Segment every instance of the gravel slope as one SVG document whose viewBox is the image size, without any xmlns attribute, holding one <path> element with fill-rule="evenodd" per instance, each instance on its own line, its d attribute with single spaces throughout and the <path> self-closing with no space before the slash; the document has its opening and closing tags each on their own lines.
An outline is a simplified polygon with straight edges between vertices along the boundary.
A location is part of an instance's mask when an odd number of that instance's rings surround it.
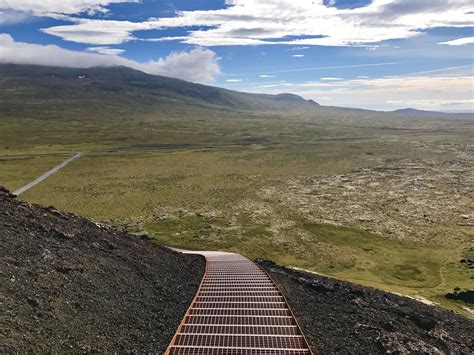
<svg viewBox="0 0 474 355">
<path fill-rule="evenodd" d="M 175 253 L 134 236 L 114 232 L 85 219 L 55 210 L 18 201 L 4 189 L 0 189 L 0 353 L 23 352 L 116 352 L 163 353 L 197 290 L 204 271 L 204 261 L 201 257 Z M 474 322 L 450 312 L 381 291 L 282 267 L 268 261 L 258 261 L 284 292 L 315 353 L 474 353 Z"/>
<path fill-rule="evenodd" d="M 47 352 L 79 352 L 88 351 L 147 352 L 162 353 L 171 339 L 198 287 L 204 271 L 204 262 L 202 257 L 178 254 L 150 243 L 137 237 L 116 233 L 82 218 L 62 213 L 52 209 L 19 202 L 4 190 L 0 188 L 0 353 L 17 351 L 42 353 Z"/>
<path fill-rule="evenodd" d="M 269 261 L 258 261 L 282 290 L 285 294 L 292 309 L 305 334 L 310 345 L 315 353 L 354 353 L 361 354 L 384 353 L 424 353 L 437 354 L 441 353 L 464 354 L 474 354 L 474 321 L 444 310 L 426 305 L 420 302 L 381 291 L 308 273 L 300 272 L 277 265 Z"/>
</svg>

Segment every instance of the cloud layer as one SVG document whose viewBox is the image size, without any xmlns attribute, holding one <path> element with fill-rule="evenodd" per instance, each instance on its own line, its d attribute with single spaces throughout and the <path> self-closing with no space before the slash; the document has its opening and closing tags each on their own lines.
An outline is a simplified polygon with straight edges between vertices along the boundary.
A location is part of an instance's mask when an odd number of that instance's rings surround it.
<svg viewBox="0 0 474 355">
<path fill-rule="evenodd" d="M 1 11 L 0 9 L 0 25 L 4 25 L 15 24 L 20 23 L 28 19 L 29 16 L 26 13 L 8 10 L 9 11 Z"/>
<path fill-rule="evenodd" d="M 402 0 L 374 0 L 370 5 L 353 9 L 341 9 L 325 4 L 323 0 L 226 0 L 228 7 L 217 10 L 202 10 L 178 12 L 175 17 L 151 19 L 139 22 L 70 18 L 72 24 L 50 27 L 42 30 L 47 33 L 69 41 L 98 45 L 119 44 L 136 38 L 136 32 L 144 30 L 164 30 L 172 28 L 199 28 L 188 31 L 186 35 L 177 37 L 160 37 L 146 40 L 156 41 L 177 40 L 184 43 L 202 46 L 280 44 L 298 45 L 353 46 L 367 45 L 387 40 L 413 37 L 419 35 L 424 30 L 437 27 L 459 27 L 474 26 L 474 7 L 471 0 L 436 0 L 424 1 Z M 59 7 L 65 13 L 70 13 L 75 9 L 102 9 L 106 3 L 123 2 L 127 0 L 77 0 L 73 1 L 62 1 Z M 34 2 L 22 0 L 0 0 L 0 9 L 8 3 L 6 8 L 17 10 L 28 8 L 25 4 Z M 42 5 L 29 5 L 37 11 L 45 11 Z M 49 0 L 45 3 L 59 3 L 59 1 Z"/>
<path fill-rule="evenodd" d="M 351 107 L 370 108 L 384 110 L 391 110 L 403 107 L 411 107 L 429 110 L 474 110 L 474 97 L 472 93 L 472 84 L 474 79 L 471 67 L 459 67 L 465 71 L 464 75 L 450 76 L 449 72 L 456 68 L 449 68 L 444 72 L 440 71 L 426 74 L 416 73 L 406 76 L 401 76 L 377 78 L 362 78 L 347 80 L 326 80 L 335 78 L 322 78 L 318 81 L 299 83 L 276 83 L 257 86 L 248 89 L 255 92 L 276 93 L 287 91 L 318 101 L 325 105 Z"/>
<path fill-rule="evenodd" d="M 142 63 L 117 56 L 112 49 L 105 47 L 88 48 L 95 53 L 78 52 L 64 49 L 55 45 L 42 45 L 17 42 L 8 34 L 0 34 L 0 63 L 29 64 L 86 68 L 96 66 L 107 66 L 122 65 L 137 69 L 152 74 L 174 77 L 195 82 L 211 82 L 220 72 L 218 63 L 219 59 L 214 52 L 208 49 L 198 48 L 186 52 L 172 53 L 168 56 L 159 60 Z M 109 54 L 98 54 L 108 50 Z"/>
<path fill-rule="evenodd" d="M 463 45 L 474 44 L 474 37 L 469 37 L 465 38 L 461 38 L 454 40 L 438 43 L 441 44 L 453 46 L 459 46 Z"/>
<path fill-rule="evenodd" d="M 105 46 L 98 46 L 96 47 L 91 47 L 87 48 L 87 51 L 90 52 L 97 53 L 105 55 L 119 55 L 125 52 L 125 50 L 121 49 L 112 48 Z"/>
<path fill-rule="evenodd" d="M 106 6 L 115 3 L 126 3 L 139 2 L 139 0 L 38 0 L 0 0 L 0 9 L 5 9 L 28 13 L 38 16 L 53 16 L 56 14 L 75 14 L 83 12 L 107 12 Z"/>
</svg>

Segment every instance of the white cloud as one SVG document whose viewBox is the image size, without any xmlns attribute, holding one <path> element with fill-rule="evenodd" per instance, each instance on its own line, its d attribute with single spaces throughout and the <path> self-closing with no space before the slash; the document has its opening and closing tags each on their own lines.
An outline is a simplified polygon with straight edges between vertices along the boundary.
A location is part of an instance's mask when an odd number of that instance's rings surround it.
<svg viewBox="0 0 474 355">
<path fill-rule="evenodd" d="M 0 9 L 5 9 L 29 13 L 38 16 L 53 16 L 56 14 L 74 14 L 88 11 L 89 12 L 107 12 L 106 6 L 115 3 L 126 3 L 139 2 L 139 0 L 39 0 L 0 0 Z"/>
<path fill-rule="evenodd" d="M 261 78 L 274 78 L 277 76 L 272 75 L 268 75 L 262 74 L 258 76 Z"/>
<path fill-rule="evenodd" d="M 295 54 L 293 55 L 292 56 L 292 57 L 297 58 L 302 58 L 306 55 L 300 54 Z"/>
<path fill-rule="evenodd" d="M 106 55 L 119 55 L 125 52 L 125 50 L 121 49 L 112 48 L 105 46 L 99 46 L 97 47 L 91 47 L 87 48 L 87 51 Z"/>
<path fill-rule="evenodd" d="M 206 35 L 205 31 L 202 31 L 202 36 L 197 36 L 191 40 L 188 36 L 164 37 L 158 38 L 154 38 L 142 39 L 140 40 L 152 42 L 175 41 L 180 41 L 184 43 L 210 47 L 213 46 L 227 46 L 236 45 L 240 46 L 251 45 L 258 45 L 275 44 L 273 43 L 262 40 L 250 38 L 241 38 L 223 37 L 208 35 Z"/>
<path fill-rule="evenodd" d="M 157 61 L 153 61 L 146 63 L 144 69 L 149 68 L 148 72 L 161 75 L 180 78 L 195 82 L 211 82 L 220 72 L 220 68 L 218 64 L 219 58 L 216 53 L 208 49 L 201 48 L 197 48 L 186 52 L 174 52 L 165 58 L 161 58 Z"/>
<path fill-rule="evenodd" d="M 474 25 L 474 9 L 471 0 L 436 0 L 424 1 L 402 0 L 373 0 L 368 6 L 351 9 L 341 9 L 325 5 L 322 0 L 227 0 L 227 8 L 212 10 L 180 11 L 175 17 L 158 18 L 138 23 L 124 21 L 82 20 L 72 24 L 45 29 L 46 32 L 71 41 L 96 44 L 117 44 L 134 38 L 133 32 L 141 30 L 163 30 L 173 28 L 183 28 L 198 27 L 198 30 L 189 30 L 185 36 L 156 38 L 155 41 L 178 40 L 185 43 L 202 46 L 282 44 L 296 46 L 322 45 L 333 46 L 352 46 L 371 45 L 385 40 L 407 38 L 417 36 L 424 30 L 436 27 L 465 27 Z M 94 3 L 99 6 L 112 1 L 75 0 L 71 3 Z M 12 3 L 18 0 L 0 0 Z M 19 0 L 19 4 L 27 1 Z M 72 1 L 62 1 L 67 4 Z"/>
<path fill-rule="evenodd" d="M 238 83 L 242 82 L 242 79 L 227 79 L 226 82 L 233 83 Z"/>
<path fill-rule="evenodd" d="M 343 80 L 342 78 L 334 77 L 324 77 L 320 78 L 320 80 L 327 81 L 336 81 Z"/>
<path fill-rule="evenodd" d="M 310 48 L 311 47 L 305 46 L 301 47 L 293 47 L 286 50 L 293 51 L 297 51 L 306 50 Z"/>
<path fill-rule="evenodd" d="M 29 17 L 27 14 L 21 12 L 13 11 L 0 11 L 0 25 L 5 25 L 14 24 L 26 21 Z"/>
<path fill-rule="evenodd" d="M 17 42 L 8 34 L 0 34 L 0 63 L 29 64 L 70 67 L 86 68 L 96 66 L 108 66 L 121 65 L 126 66 L 152 74 L 174 77 L 195 82 L 210 82 L 221 72 L 218 63 L 219 59 L 215 53 L 208 49 L 199 48 L 193 49 L 187 52 L 172 53 L 168 56 L 159 60 L 142 63 L 124 58 L 116 55 L 107 55 L 74 51 L 64 49 L 55 45 L 42 45 Z"/>
<path fill-rule="evenodd" d="M 470 44 L 474 44 L 474 37 L 469 37 L 465 38 L 461 38 L 454 40 L 443 42 L 437 43 L 440 44 L 441 44 L 453 46 L 458 46 Z"/>
<path fill-rule="evenodd" d="M 414 62 L 401 62 L 388 62 L 374 63 L 358 64 L 354 64 L 334 66 L 317 67 L 299 68 L 274 71 L 262 73 L 263 74 L 287 73 L 295 72 L 312 71 L 324 70 L 333 69 L 344 69 L 355 68 L 370 67 L 387 66 L 403 64 L 412 63 Z"/>
<path fill-rule="evenodd" d="M 132 31 L 149 29 L 147 25 L 125 21 L 96 20 L 82 19 L 73 19 L 77 23 L 74 25 L 68 25 L 58 26 L 42 29 L 43 32 L 52 35 L 56 36 L 69 41 L 80 43 L 84 43 L 96 45 L 107 45 L 120 44 L 134 39 Z"/>
</svg>

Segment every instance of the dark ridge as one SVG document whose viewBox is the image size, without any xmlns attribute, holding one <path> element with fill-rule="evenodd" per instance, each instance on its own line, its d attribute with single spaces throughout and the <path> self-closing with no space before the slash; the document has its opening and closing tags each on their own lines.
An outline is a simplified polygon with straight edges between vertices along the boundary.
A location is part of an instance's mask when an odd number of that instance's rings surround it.
<svg viewBox="0 0 474 355">
<path fill-rule="evenodd" d="M 460 291 L 455 291 L 445 294 L 445 298 L 449 299 L 462 301 L 467 303 L 474 304 L 474 291 L 470 290 L 463 290 L 465 291 L 458 290 Z"/>
<path fill-rule="evenodd" d="M 18 201 L 4 188 L 0 188 L 0 353 L 79 353 L 83 352 L 154 353 L 163 353 L 193 298 L 197 290 L 204 271 L 204 260 L 197 256 L 185 256 L 151 243 L 146 238 L 119 233 L 85 219 L 50 208 L 33 205 Z"/>
<path fill-rule="evenodd" d="M 294 94 L 288 93 L 283 93 L 275 95 L 275 99 L 277 100 L 284 101 L 299 103 L 308 103 L 312 104 L 316 106 L 320 106 L 318 103 L 313 100 L 306 100 L 300 96 Z"/>
<path fill-rule="evenodd" d="M 396 114 L 400 114 L 406 116 L 421 116 L 432 117 L 443 116 L 441 117 L 450 116 L 474 117 L 474 113 L 448 113 L 436 111 L 430 111 L 422 110 L 411 108 L 403 108 L 405 109 L 400 109 L 392 111 L 392 112 Z"/>
<path fill-rule="evenodd" d="M 0 64 L 0 91 L 5 111 L 20 114 L 25 112 L 29 106 L 34 104 L 37 112 L 39 104 L 46 109 L 58 108 L 81 110 L 77 103 L 97 104 L 102 110 L 106 107 L 124 110 L 143 110 L 147 108 L 151 110 L 175 110 L 179 108 L 200 108 L 239 111 L 279 111 L 283 110 L 311 111 L 320 106 L 312 100 L 306 100 L 296 95 L 291 94 L 271 95 L 244 93 L 211 86 L 193 83 L 179 79 L 149 74 L 123 66 L 80 68 L 69 68 L 28 65 Z"/>
</svg>

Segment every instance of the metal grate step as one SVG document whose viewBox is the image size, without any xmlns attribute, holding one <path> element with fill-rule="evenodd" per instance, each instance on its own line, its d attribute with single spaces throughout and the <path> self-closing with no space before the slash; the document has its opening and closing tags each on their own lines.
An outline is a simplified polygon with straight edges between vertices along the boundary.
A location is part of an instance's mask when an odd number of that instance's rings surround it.
<svg viewBox="0 0 474 355">
<path fill-rule="evenodd" d="M 193 302 L 189 308 L 171 343 L 168 348 L 166 354 L 171 355 L 280 355 L 288 354 L 297 355 L 309 355 L 311 351 L 284 297 L 268 275 L 250 260 L 238 254 L 221 252 L 192 252 L 179 250 L 187 253 L 200 254 L 206 257 L 206 272 Z"/>
</svg>

